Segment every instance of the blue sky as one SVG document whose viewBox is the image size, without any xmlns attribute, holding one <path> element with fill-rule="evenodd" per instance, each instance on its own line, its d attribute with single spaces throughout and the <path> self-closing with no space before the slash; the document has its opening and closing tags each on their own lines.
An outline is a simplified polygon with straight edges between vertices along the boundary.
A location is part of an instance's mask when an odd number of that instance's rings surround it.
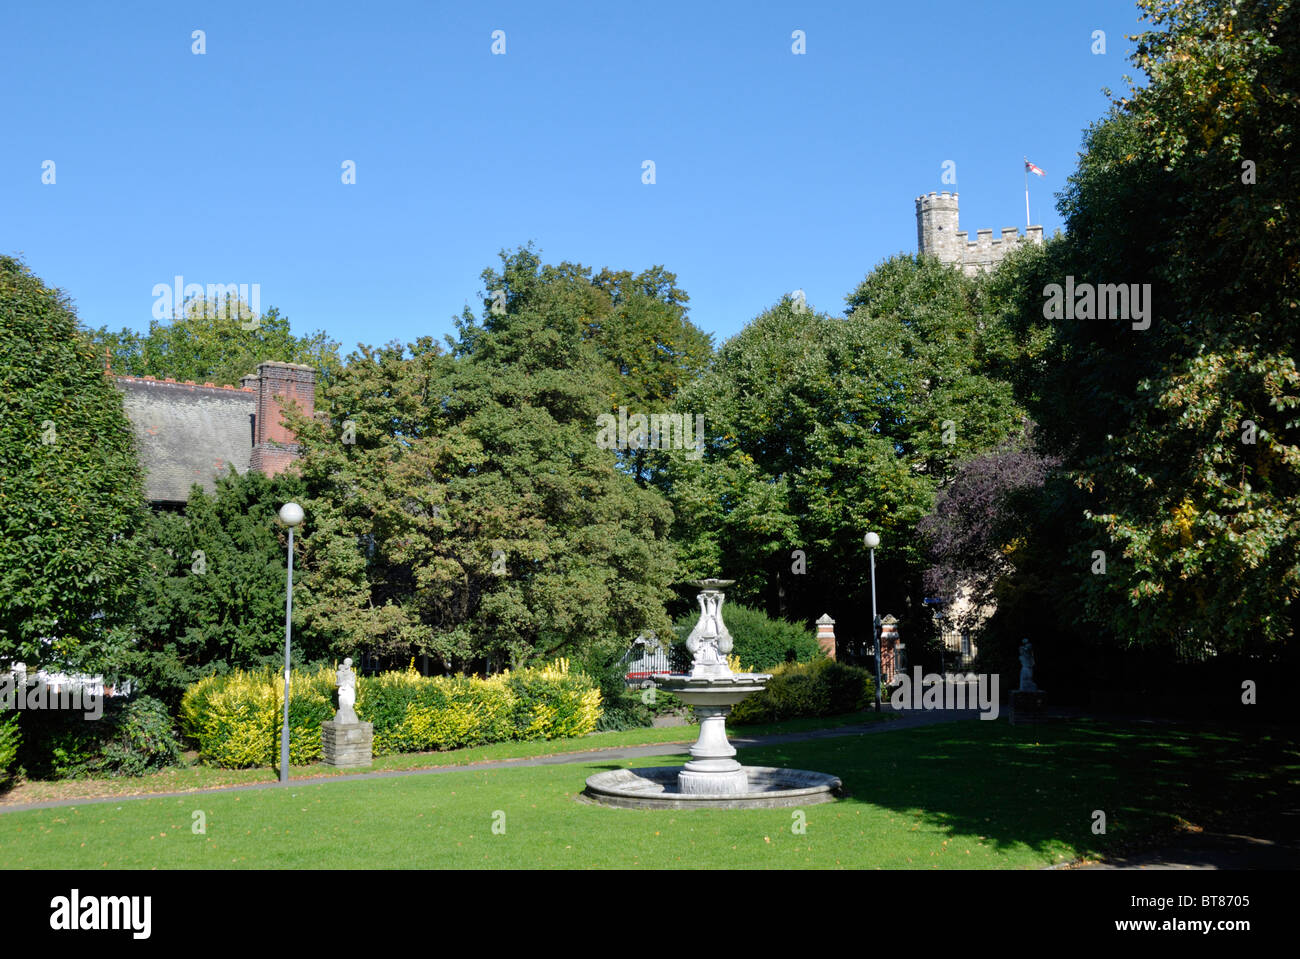
<svg viewBox="0 0 1300 959">
<path fill-rule="evenodd" d="M 847 293 L 883 258 L 915 249 L 914 198 L 933 189 L 961 192 L 961 228 L 1024 226 L 1023 155 L 1049 173 L 1030 183 L 1033 219 L 1050 234 L 1061 225 L 1052 198 L 1074 167 L 1082 130 L 1107 109 L 1102 87 L 1121 92 L 1140 12 L 1130 0 L 1089 2 L 731 3 L 373 3 L 48 3 L 10 5 L 0 40 L 0 80 L 10 93 L 0 163 L 0 252 L 19 253 L 44 281 L 68 291 L 86 325 L 147 329 L 158 282 L 259 283 L 262 309 L 277 306 L 299 333 L 323 328 L 346 348 L 448 333 L 464 304 L 479 309 L 480 273 L 504 249 L 535 241 L 545 259 L 637 270 L 660 264 L 677 273 L 694 322 L 721 341 L 794 288 L 816 309 L 840 313 Z M 940 181 L 945 160 L 956 163 L 956 186 Z M 1092 54 L 1094 30 L 1106 31 L 1106 54 Z M 491 54 L 494 30 L 505 31 L 505 55 Z M 206 54 L 193 54 L 193 30 L 205 31 Z M 792 53 L 793 31 L 805 31 L 806 54 Z M 644 160 L 655 161 L 655 184 L 641 182 Z M 41 183 L 45 160 L 55 160 L 55 184 Z M 356 163 L 356 184 L 341 183 L 347 160 Z"/>
</svg>

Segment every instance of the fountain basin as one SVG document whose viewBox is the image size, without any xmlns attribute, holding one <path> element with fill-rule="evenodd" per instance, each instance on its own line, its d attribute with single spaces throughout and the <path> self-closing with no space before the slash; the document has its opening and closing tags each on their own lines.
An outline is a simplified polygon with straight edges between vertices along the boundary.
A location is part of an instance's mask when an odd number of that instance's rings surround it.
<svg viewBox="0 0 1300 959">
<path fill-rule="evenodd" d="M 835 801 L 843 791 L 839 777 L 805 770 L 752 766 L 740 767 L 746 777 L 747 790 L 742 794 L 685 793 L 680 790 L 679 777 L 681 766 L 610 770 L 587 777 L 584 795 L 588 800 L 605 805 L 625 808 L 688 809 L 696 808 L 759 809 L 800 807 Z"/>
</svg>

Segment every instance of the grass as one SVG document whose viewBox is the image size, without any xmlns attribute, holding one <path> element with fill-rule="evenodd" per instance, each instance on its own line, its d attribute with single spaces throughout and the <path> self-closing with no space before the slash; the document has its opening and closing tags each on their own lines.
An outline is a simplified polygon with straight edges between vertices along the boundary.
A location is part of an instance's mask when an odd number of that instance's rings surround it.
<svg viewBox="0 0 1300 959">
<path fill-rule="evenodd" d="M 271 767 L 237 770 L 223 769 L 192 763 L 187 766 L 169 768 L 138 777 L 102 777 L 65 780 L 24 782 L 0 795 L 0 806 L 53 801 L 191 791 L 278 781 L 278 769 Z M 436 768 L 510 759 L 530 758 L 609 748 L 693 742 L 699 729 L 693 725 L 596 733 L 583 737 L 533 742 L 509 742 L 442 752 L 408 753 L 376 757 L 372 768 L 376 771 Z M 729 727 L 730 737 L 737 738 L 831 728 L 893 718 L 888 715 L 865 711 L 829 717 L 796 719 L 778 723 Z M 340 769 L 317 763 L 290 767 L 290 779 L 354 774 L 358 770 Z"/>
<path fill-rule="evenodd" d="M 1271 735 L 1174 726 L 1120 726 L 1090 721 L 1011 728 L 1004 722 L 972 721 L 742 749 L 746 764 L 791 766 L 836 773 L 851 795 L 837 803 L 806 808 L 804 833 L 794 810 L 624 810 L 577 802 L 586 775 L 615 766 L 679 763 L 681 758 L 499 769 L 464 769 L 435 775 L 315 784 L 0 814 L 0 849 L 9 868 L 619 868 L 623 867 L 856 868 L 1030 868 L 1128 850 L 1191 830 L 1229 823 L 1240 832 L 1278 812 L 1294 793 L 1299 767 L 1295 741 Z M 1107 833 L 1092 834 L 1093 810 L 1107 813 Z M 200 810 L 207 830 L 193 831 Z"/>
</svg>

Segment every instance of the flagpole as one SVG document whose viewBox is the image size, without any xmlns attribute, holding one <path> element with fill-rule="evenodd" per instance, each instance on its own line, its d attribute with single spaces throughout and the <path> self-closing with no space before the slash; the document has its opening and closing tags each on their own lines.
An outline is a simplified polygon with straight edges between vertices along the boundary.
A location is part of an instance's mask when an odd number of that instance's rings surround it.
<svg viewBox="0 0 1300 959">
<path fill-rule="evenodd" d="M 1031 225 L 1030 220 L 1029 194 L 1028 187 L 1028 163 L 1027 158 L 1024 158 L 1025 165 L 1024 169 L 1025 187 L 1026 217 L 1026 224 L 1027 228 Z"/>
</svg>

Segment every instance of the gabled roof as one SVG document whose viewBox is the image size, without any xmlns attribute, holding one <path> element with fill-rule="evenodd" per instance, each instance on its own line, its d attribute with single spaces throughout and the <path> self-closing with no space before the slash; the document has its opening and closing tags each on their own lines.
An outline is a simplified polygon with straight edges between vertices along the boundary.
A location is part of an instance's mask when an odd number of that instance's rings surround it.
<svg viewBox="0 0 1300 959">
<path fill-rule="evenodd" d="M 233 467 L 239 474 L 248 471 L 253 446 L 256 393 L 251 387 L 220 386 L 114 375 L 113 380 L 123 395 L 124 410 L 131 421 L 144 474 L 147 500 L 157 504 L 185 504 L 192 484 L 197 483 L 210 493 L 215 489 L 215 479 Z"/>
</svg>

